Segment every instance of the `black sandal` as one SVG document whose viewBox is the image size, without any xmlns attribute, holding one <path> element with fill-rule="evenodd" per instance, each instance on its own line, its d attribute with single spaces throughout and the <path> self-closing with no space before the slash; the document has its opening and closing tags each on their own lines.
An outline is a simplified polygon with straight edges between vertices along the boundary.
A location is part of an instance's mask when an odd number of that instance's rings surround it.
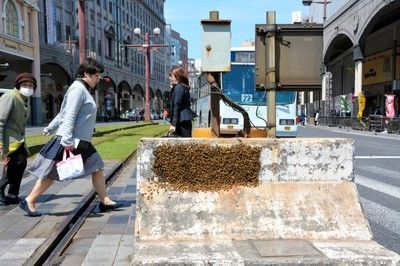
<svg viewBox="0 0 400 266">
<path fill-rule="evenodd" d="M 119 208 L 123 206 L 123 204 L 122 203 L 118 203 L 110 204 L 108 205 L 101 202 L 99 204 L 99 208 L 100 212 L 104 212 L 114 210 Z"/>
<path fill-rule="evenodd" d="M 20 200 L 19 207 L 24 211 L 25 211 L 28 216 L 33 217 L 37 217 L 43 215 L 40 212 L 36 211 L 31 211 L 29 208 L 27 201 L 25 199 L 21 201 Z"/>
</svg>

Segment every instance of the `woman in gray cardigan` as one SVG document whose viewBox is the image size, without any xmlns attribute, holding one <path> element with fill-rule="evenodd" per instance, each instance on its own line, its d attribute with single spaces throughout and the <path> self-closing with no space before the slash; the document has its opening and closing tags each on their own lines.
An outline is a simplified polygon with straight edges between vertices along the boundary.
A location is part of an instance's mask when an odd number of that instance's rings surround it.
<svg viewBox="0 0 400 266">
<path fill-rule="evenodd" d="M 102 211 L 112 210 L 123 206 L 113 201 L 107 196 L 106 187 L 103 171 L 104 163 L 94 146 L 91 143 L 92 136 L 94 131 L 97 109 L 95 102 L 89 91 L 94 88 L 100 79 L 100 75 L 104 72 L 104 68 L 102 64 L 93 59 L 89 58 L 81 64 L 78 70 L 78 79 L 70 86 L 65 95 L 61 107 L 60 112 L 44 130 L 42 134 L 47 135 L 57 130 L 56 134 L 41 150 L 29 170 L 32 175 L 38 178 L 37 182 L 29 195 L 24 200 L 20 202 L 20 207 L 30 216 L 41 216 L 36 210 L 35 204 L 40 196 L 50 187 L 54 180 L 59 180 L 56 167 L 56 163 L 62 160 L 64 150 L 71 150 L 75 154 L 81 154 L 84 166 L 84 173 L 77 178 L 83 177 L 91 175 L 94 186 L 100 199 L 99 209 Z"/>
<path fill-rule="evenodd" d="M 23 173 L 27 165 L 27 157 L 29 153 L 26 143 L 25 136 L 25 130 L 29 115 L 30 106 L 29 105 L 29 97 L 33 95 L 37 83 L 35 77 L 29 73 L 21 73 L 16 77 L 15 88 L 4 94 L 0 99 L 0 156 L 4 158 L 3 174 L 0 180 L 0 205 L 17 204 L 20 202 L 18 197 Z M 5 188 L 9 185 L 7 197 L 5 194 Z"/>
</svg>

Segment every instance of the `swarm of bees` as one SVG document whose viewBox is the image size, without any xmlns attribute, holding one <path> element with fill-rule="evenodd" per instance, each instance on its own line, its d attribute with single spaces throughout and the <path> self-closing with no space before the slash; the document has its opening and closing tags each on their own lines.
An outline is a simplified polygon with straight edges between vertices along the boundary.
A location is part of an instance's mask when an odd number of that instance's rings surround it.
<svg viewBox="0 0 400 266">
<path fill-rule="evenodd" d="M 154 151 L 155 160 L 153 166 L 153 171 L 157 177 L 160 187 L 180 191 L 190 191 L 194 192 L 205 191 L 210 191 L 229 190 L 237 186 L 257 186 L 259 183 L 260 159 L 261 147 L 240 144 L 229 146 L 219 146 L 219 147 L 196 143 L 174 145 L 166 144 L 156 147 Z"/>
</svg>

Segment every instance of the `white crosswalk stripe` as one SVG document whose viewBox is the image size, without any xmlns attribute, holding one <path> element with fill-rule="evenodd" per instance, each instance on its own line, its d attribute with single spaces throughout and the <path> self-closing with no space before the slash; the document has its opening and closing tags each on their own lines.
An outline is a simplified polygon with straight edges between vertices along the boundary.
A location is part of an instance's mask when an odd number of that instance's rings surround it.
<svg viewBox="0 0 400 266">
<path fill-rule="evenodd" d="M 355 156 L 355 159 L 400 159 L 400 156 Z"/>
<path fill-rule="evenodd" d="M 355 174 L 355 179 L 356 183 L 364 186 L 371 189 L 384 193 L 396 198 L 400 199 L 400 187 L 395 186 L 381 182 L 359 175 Z M 382 168 L 381 171 L 383 170 Z"/>
<path fill-rule="evenodd" d="M 370 166 L 366 165 L 361 168 L 360 169 L 376 175 L 379 176 L 383 176 L 387 177 L 400 179 L 400 172 L 395 171 L 375 166 Z"/>
<path fill-rule="evenodd" d="M 377 223 L 395 233 L 400 234 L 400 223 L 397 221 L 400 221 L 400 213 L 369 200 L 364 198 L 361 198 L 362 205 L 366 216 L 371 220 Z"/>
<path fill-rule="evenodd" d="M 400 223 L 397 221 L 400 221 L 400 212 L 396 211 L 371 200 L 361 197 L 361 201 L 365 214 L 368 219 L 397 234 L 400 234 Z M 400 200 L 400 187 L 395 186 L 378 181 L 361 175 L 355 174 L 355 182 L 358 184 L 378 192 L 380 192 L 393 197 Z M 388 170 L 382 169 L 378 167 L 371 166 L 367 168 L 373 169 L 377 172 L 379 171 L 382 176 L 384 171 L 388 172 Z"/>
</svg>

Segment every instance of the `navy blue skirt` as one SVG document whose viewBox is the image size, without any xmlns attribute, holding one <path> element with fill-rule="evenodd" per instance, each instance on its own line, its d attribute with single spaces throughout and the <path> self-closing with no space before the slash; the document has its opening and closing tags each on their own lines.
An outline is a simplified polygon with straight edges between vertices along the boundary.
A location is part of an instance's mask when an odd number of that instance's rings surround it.
<svg viewBox="0 0 400 266">
<path fill-rule="evenodd" d="M 56 164 L 61 161 L 63 156 L 64 148 L 61 144 L 61 136 L 56 135 L 48 142 L 44 145 L 28 170 L 32 175 L 40 179 L 47 178 L 55 180 L 59 180 L 57 171 Z M 75 178 L 81 178 L 87 176 L 104 168 L 104 163 L 100 156 L 97 152 L 94 146 L 88 141 L 80 140 L 77 148 L 72 151 L 74 155 L 81 154 L 84 166 L 84 173 L 80 176 Z"/>
</svg>

